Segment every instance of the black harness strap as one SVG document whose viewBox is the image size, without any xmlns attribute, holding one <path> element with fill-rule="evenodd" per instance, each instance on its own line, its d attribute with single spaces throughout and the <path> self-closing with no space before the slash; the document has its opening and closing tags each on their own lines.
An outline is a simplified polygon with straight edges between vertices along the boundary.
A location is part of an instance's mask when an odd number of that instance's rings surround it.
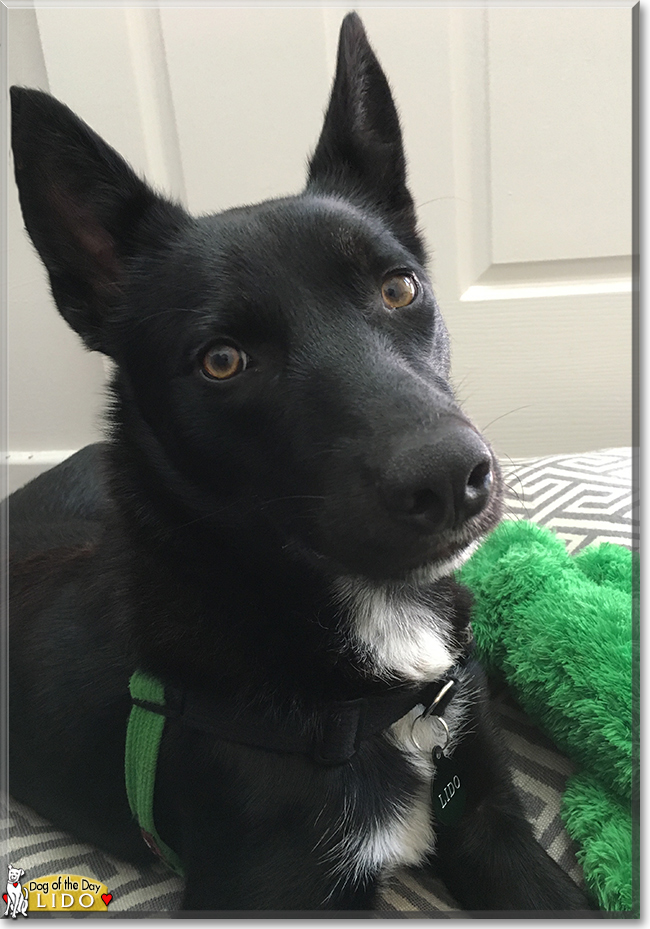
<svg viewBox="0 0 650 929">
<path fill-rule="evenodd" d="M 419 704 L 424 707 L 424 715 L 442 715 L 457 688 L 457 677 L 470 659 L 474 646 L 473 639 L 464 655 L 447 675 L 416 690 L 402 689 L 347 701 L 336 701 L 323 704 L 318 711 L 318 730 L 306 732 L 298 722 L 286 717 L 279 721 L 261 717 L 258 709 L 234 711 L 232 701 L 219 699 L 192 691 L 165 686 L 165 705 L 134 699 L 134 704 L 177 721 L 182 725 L 230 741 L 276 752 L 310 755 L 317 763 L 328 765 L 342 764 L 352 758 L 362 742 L 387 729 Z"/>
</svg>

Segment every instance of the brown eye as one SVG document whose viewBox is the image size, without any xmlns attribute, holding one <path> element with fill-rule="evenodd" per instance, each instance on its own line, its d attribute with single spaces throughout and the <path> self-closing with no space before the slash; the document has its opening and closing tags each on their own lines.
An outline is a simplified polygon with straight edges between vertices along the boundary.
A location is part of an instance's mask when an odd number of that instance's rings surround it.
<svg viewBox="0 0 650 929">
<path fill-rule="evenodd" d="M 411 304 L 417 293 L 417 286 L 415 277 L 407 273 L 397 273 L 386 278 L 382 285 L 382 294 L 383 300 L 386 306 L 392 309 L 402 308 Z"/>
<path fill-rule="evenodd" d="M 231 345 L 223 343 L 214 345 L 207 351 L 202 360 L 202 372 L 211 379 L 226 380 L 231 378 L 245 370 L 248 362 L 248 356 L 242 351 Z"/>
</svg>

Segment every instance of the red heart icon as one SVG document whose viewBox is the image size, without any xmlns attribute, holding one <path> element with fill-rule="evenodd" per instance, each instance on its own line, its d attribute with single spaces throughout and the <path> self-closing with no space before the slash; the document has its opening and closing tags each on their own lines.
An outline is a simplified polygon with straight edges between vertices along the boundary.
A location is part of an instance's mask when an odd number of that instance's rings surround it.
<svg viewBox="0 0 650 929">
<path fill-rule="evenodd" d="M 15 887 L 19 886 L 18 885 L 18 883 L 16 882 L 12 885 Z"/>
<path fill-rule="evenodd" d="M 113 894 L 102 894 L 101 897 L 102 901 L 104 902 L 107 907 L 113 898 Z"/>
<path fill-rule="evenodd" d="M 8 897 L 6 893 L 3 893 L 2 896 L 5 903 L 9 902 L 8 901 Z"/>
</svg>

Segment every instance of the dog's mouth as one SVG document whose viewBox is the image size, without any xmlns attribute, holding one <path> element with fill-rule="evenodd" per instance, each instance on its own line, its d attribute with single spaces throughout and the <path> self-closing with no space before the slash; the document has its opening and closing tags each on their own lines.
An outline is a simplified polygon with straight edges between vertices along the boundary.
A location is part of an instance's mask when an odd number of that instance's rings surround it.
<svg viewBox="0 0 650 929">
<path fill-rule="evenodd" d="M 414 585 L 420 587 L 428 585 L 459 570 L 479 547 L 486 533 L 482 533 L 469 539 L 449 541 L 437 546 L 431 553 L 411 559 L 406 559 L 403 554 L 396 551 L 371 562 L 364 559 L 364 564 L 358 564 L 356 560 L 342 559 L 311 546 L 306 541 L 295 536 L 285 544 L 285 551 L 293 553 L 309 563 L 318 570 L 334 576 L 351 575 L 362 576 L 377 582 L 391 581 Z"/>
<path fill-rule="evenodd" d="M 431 583 L 443 577 L 449 576 L 462 567 L 478 548 L 483 540 L 483 535 L 468 542 L 455 542 L 444 545 L 438 549 L 433 557 L 422 562 L 413 568 L 407 570 L 404 579 L 418 586 Z"/>
<path fill-rule="evenodd" d="M 348 533 L 323 538 L 324 546 L 317 545 L 320 550 L 333 556 L 346 573 L 365 577 L 376 582 L 389 581 L 403 581 L 407 583 L 417 580 L 419 584 L 431 583 L 460 569 L 477 549 L 484 538 L 499 521 L 501 514 L 501 497 L 497 487 L 481 511 L 459 525 L 447 528 L 442 531 L 419 531 L 397 520 L 387 521 L 383 519 L 375 526 L 370 518 L 360 529 L 348 524 Z"/>
</svg>

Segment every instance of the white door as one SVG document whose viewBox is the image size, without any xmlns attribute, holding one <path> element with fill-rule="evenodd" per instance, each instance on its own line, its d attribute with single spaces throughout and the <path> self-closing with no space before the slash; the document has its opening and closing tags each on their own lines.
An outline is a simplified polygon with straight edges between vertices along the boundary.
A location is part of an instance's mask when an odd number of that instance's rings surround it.
<svg viewBox="0 0 650 929">
<path fill-rule="evenodd" d="M 402 118 L 412 188 L 432 257 L 432 275 L 452 337 L 454 379 L 466 409 L 505 457 L 630 445 L 632 438 L 632 7 L 620 2 L 614 6 L 476 7 L 357 7 L 391 82 Z M 334 69 L 337 33 L 345 9 L 314 7 L 103 7 L 8 9 L 9 81 L 43 88 L 66 102 L 153 182 L 201 213 L 300 190 L 307 156 L 316 142 Z M 41 268 L 22 231 L 13 188 L 9 200 L 8 418 L 11 486 L 23 481 L 43 465 L 99 437 L 106 368 L 99 357 L 86 354 L 52 307 Z"/>
</svg>

